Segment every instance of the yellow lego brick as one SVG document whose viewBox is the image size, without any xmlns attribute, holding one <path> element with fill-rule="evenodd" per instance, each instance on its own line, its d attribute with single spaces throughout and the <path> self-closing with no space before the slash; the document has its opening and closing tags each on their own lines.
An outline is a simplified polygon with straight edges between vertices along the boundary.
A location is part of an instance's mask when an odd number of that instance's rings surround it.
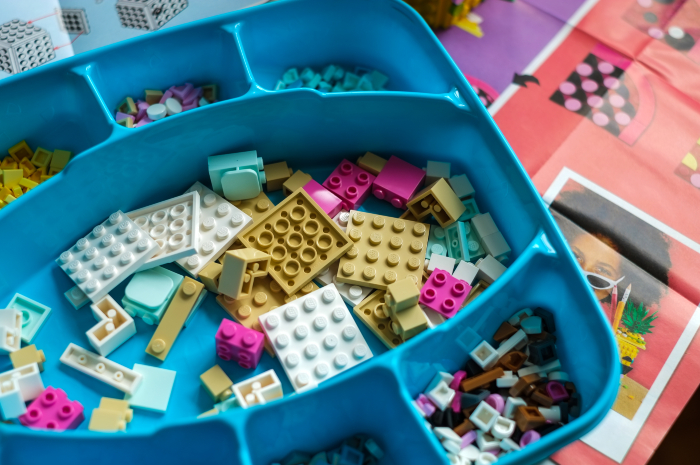
<svg viewBox="0 0 700 465">
<path fill-rule="evenodd" d="M 8 152 L 15 161 L 19 163 L 23 159 L 30 159 L 33 157 L 34 153 L 25 141 L 23 140 L 9 149 L 8 148 Z"/>
<path fill-rule="evenodd" d="M 8 204 L 16 200 L 16 199 L 17 198 L 12 195 L 8 195 L 3 199 L 6 204 Z"/>
<path fill-rule="evenodd" d="M 159 103 L 163 95 L 163 92 L 159 90 L 148 90 L 148 89 L 144 91 L 145 96 L 144 100 L 150 105 L 157 104 Z"/>
<path fill-rule="evenodd" d="M 37 186 L 39 184 L 27 178 L 24 178 L 19 181 L 19 185 L 24 188 L 30 190 Z"/>
<path fill-rule="evenodd" d="M 0 200 L 0 209 L 4 208 L 7 204 L 2 200 Z"/>
<path fill-rule="evenodd" d="M 69 161 L 71 157 L 72 153 L 70 151 L 60 150 L 54 150 L 52 160 L 51 159 L 49 174 L 53 175 L 63 170 Z"/>
<path fill-rule="evenodd" d="M 298 170 L 291 175 L 283 184 L 282 190 L 284 195 L 287 196 L 291 195 L 294 192 L 301 188 L 313 178 L 300 170 Z"/>
<path fill-rule="evenodd" d="M 24 178 L 28 177 L 32 174 L 37 170 L 35 166 L 33 165 L 29 159 L 25 158 L 23 158 L 20 162 L 18 168 L 22 169 Z"/>
<path fill-rule="evenodd" d="M 123 418 L 127 423 L 132 421 L 133 415 L 133 410 L 131 409 L 127 400 L 104 397 L 102 397 L 100 403 L 99 408 L 103 410 L 109 410 L 117 412 L 121 414 Z"/>
<path fill-rule="evenodd" d="M 3 159 L 2 164 L 0 164 L 0 170 L 11 169 L 18 169 L 19 165 L 12 157 L 8 156 Z"/>
<path fill-rule="evenodd" d="M 15 198 L 18 198 L 22 196 L 23 194 L 23 192 L 20 185 L 16 185 L 11 188 L 11 190 Z"/>
<path fill-rule="evenodd" d="M 52 152 L 40 147 L 38 147 L 33 156 L 31 162 L 38 168 L 48 167 L 53 156 L 53 152 Z"/>
<path fill-rule="evenodd" d="M 243 297 L 249 296 L 255 278 L 262 277 L 268 274 L 271 256 L 268 254 L 259 250 L 246 248 L 232 251 L 228 251 L 224 254 L 223 267 L 219 280 L 218 292 L 235 299 Z"/>
<path fill-rule="evenodd" d="M 274 205 L 263 191 L 259 195 L 251 199 L 235 201 L 229 201 L 244 213 L 251 217 L 253 221 L 247 226 L 250 227 L 256 223 L 259 219 L 267 215 L 271 210 Z"/>
<path fill-rule="evenodd" d="M 88 428 L 90 431 L 109 432 L 126 431 L 126 422 L 118 411 L 96 408 L 98 409 L 93 409 Z"/>
<path fill-rule="evenodd" d="M 387 161 L 387 160 L 374 154 L 371 152 L 366 152 L 364 156 L 359 157 L 357 162 L 358 166 L 376 176 L 381 172 Z"/>
<path fill-rule="evenodd" d="M 386 311 L 385 298 L 385 291 L 375 291 L 352 309 L 357 318 L 365 324 L 372 332 L 379 339 L 390 349 L 394 348 L 403 343 L 403 339 L 392 331 L 392 323 Z"/>
<path fill-rule="evenodd" d="M 441 178 L 415 195 L 406 205 L 416 218 L 421 219 L 432 214 L 442 228 L 450 225 L 457 220 L 466 209 L 466 207 L 454 192 L 445 179 Z"/>
<path fill-rule="evenodd" d="M 214 365 L 214 366 L 201 375 L 200 376 L 200 380 L 202 385 L 206 391 L 214 401 L 216 403 L 226 400 L 233 395 L 233 382 L 218 365 Z"/>
<path fill-rule="evenodd" d="M 123 119 L 116 121 L 116 123 L 123 126 L 127 128 L 133 128 L 134 126 L 133 119 L 131 118 L 123 118 Z"/>
<path fill-rule="evenodd" d="M 221 274 L 222 269 L 222 265 L 216 261 L 210 263 L 204 268 L 200 271 L 198 276 L 200 280 L 208 291 L 218 294 L 219 278 Z"/>
<path fill-rule="evenodd" d="M 287 166 L 287 162 L 284 161 L 263 166 L 266 175 L 267 191 L 270 192 L 281 190 L 284 182 L 285 182 L 293 175 L 293 170 Z"/>
<path fill-rule="evenodd" d="M 418 304 L 420 293 L 415 281 L 409 278 L 407 278 L 388 285 L 385 292 L 386 310 L 387 315 L 393 318 L 395 314 Z"/>
<path fill-rule="evenodd" d="M 279 283 L 286 294 L 290 295 L 295 293 L 304 286 L 347 251 L 352 245 L 346 234 L 339 227 L 311 198 L 303 189 L 299 189 L 279 204 L 264 218 L 251 228 L 247 229 L 241 239 L 246 247 L 264 251 L 271 256 L 269 275 Z"/>
<path fill-rule="evenodd" d="M 147 353 L 161 360 L 165 360 L 185 322 L 204 287 L 203 284 L 188 277 L 185 277 L 162 318 L 152 337 L 146 350 Z"/>
<path fill-rule="evenodd" d="M 0 200 L 4 200 L 6 196 L 11 195 L 12 195 L 12 191 L 9 188 L 5 187 L 0 187 Z"/>
<path fill-rule="evenodd" d="M 29 365 L 36 362 L 40 371 L 43 372 L 43 363 L 45 362 L 45 358 L 43 350 L 37 350 L 35 345 L 33 344 L 24 347 L 17 351 L 9 353 L 9 356 L 14 369 L 24 366 Z"/>
<path fill-rule="evenodd" d="M 40 182 L 44 182 L 52 178 L 54 176 L 48 175 L 41 175 L 40 178 Z"/>
<path fill-rule="evenodd" d="M 428 327 L 427 320 L 422 310 L 418 304 L 413 306 L 396 313 L 396 314 L 391 317 L 392 325 L 392 331 L 401 337 L 405 341 L 417 335 Z"/>
<path fill-rule="evenodd" d="M 347 226 L 347 234 L 354 243 L 352 247 L 340 260 L 337 281 L 385 290 L 389 284 L 409 277 L 419 284 L 424 263 L 429 231 L 429 226 L 425 224 L 363 212 L 350 211 L 351 218 Z"/>
<path fill-rule="evenodd" d="M 117 110 L 122 113 L 128 114 L 133 116 L 137 115 L 138 111 L 137 107 L 134 101 L 131 97 L 127 97 L 119 104 Z"/>
<path fill-rule="evenodd" d="M 19 185 L 19 181 L 23 178 L 23 170 L 19 169 L 6 169 L 2 171 L 3 175 L 3 181 L 4 187 L 11 189 L 13 187 Z"/>
</svg>

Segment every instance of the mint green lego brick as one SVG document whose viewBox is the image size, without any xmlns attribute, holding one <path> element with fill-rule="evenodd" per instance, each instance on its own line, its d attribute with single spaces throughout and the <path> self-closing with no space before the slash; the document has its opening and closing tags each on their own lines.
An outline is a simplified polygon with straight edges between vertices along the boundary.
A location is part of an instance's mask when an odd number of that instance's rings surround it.
<svg viewBox="0 0 700 465">
<path fill-rule="evenodd" d="M 469 261 L 474 262 L 483 257 L 487 255 L 481 243 L 481 241 L 473 226 L 470 224 L 469 232 L 468 230 L 467 235 L 467 246 L 469 253 Z"/>
<path fill-rule="evenodd" d="M 373 91 L 372 83 L 371 82 L 368 75 L 363 75 L 359 80 L 355 89 L 353 90 L 358 91 Z"/>
<path fill-rule="evenodd" d="M 475 216 L 476 217 L 472 218 L 471 223 L 477 234 L 481 238 L 499 232 L 498 228 L 492 218 L 489 212 Z"/>
<path fill-rule="evenodd" d="M 323 81 L 321 81 L 318 86 L 318 90 L 322 92 L 329 92 L 332 90 L 332 86 L 327 82 Z"/>
<path fill-rule="evenodd" d="M 156 267 L 134 274 L 126 288 L 122 303 L 125 310 L 132 316 L 140 317 L 145 322 L 149 324 L 158 324 L 162 316 L 183 280 L 183 276 L 161 267 Z"/>
<path fill-rule="evenodd" d="M 134 364 L 133 370 L 142 375 L 143 378 L 140 386 L 133 395 L 126 394 L 124 398 L 132 408 L 136 408 L 158 412 L 166 412 L 176 375 L 175 371 L 169 370 L 138 364 Z"/>
<path fill-rule="evenodd" d="M 461 199 L 467 199 L 473 196 L 475 192 L 473 187 L 471 183 L 465 174 L 461 174 L 450 178 L 448 180 L 449 183 L 456 195 Z"/>
<path fill-rule="evenodd" d="M 383 89 L 389 79 L 387 76 L 375 70 L 370 73 L 369 78 L 374 89 L 377 90 Z"/>
<path fill-rule="evenodd" d="M 343 82 L 343 86 L 345 90 L 351 90 L 356 88 L 360 78 L 355 74 L 350 72 L 346 72 L 344 78 Z"/>
<path fill-rule="evenodd" d="M 257 156 L 257 150 L 212 156 L 208 157 L 208 168 L 213 190 L 219 195 L 223 195 L 221 180 L 222 176 L 231 171 L 250 169 L 257 173 L 263 171 L 263 159 Z"/>
<path fill-rule="evenodd" d="M 449 226 L 444 229 L 447 245 L 447 256 L 459 260 L 469 260 L 470 255 L 468 247 L 467 236 L 468 232 L 467 229 L 468 225 L 458 221 Z"/>
<path fill-rule="evenodd" d="M 314 89 L 319 85 L 322 80 L 322 78 L 320 74 L 315 74 L 312 79 L 307 82 L 302 86 L 304 87 Z"/>
<path fill-rule="evenodd" d="M 6 308 L 18 310 L 22 313 L 22 320 L 21 339 L 26 344 L 30 344 L 36 335 L 48 318 L 51 312 L 51 308 L 17 293 L 14 296 Z"/>
<path fill-rule="evenodd" d="M 322 76 L 323 81 L 329 82 L 332 80 L 335 73 L 336 67 L 335 65 L 328 65 L 323 69 L 321 74 Z"/>
<path fill-rule="evenodd" d="M 426 248 L 426 254 L 425 258 L 430 259 L 431 255 L 434 254 L 447 256 L 447 246 L 445 233 L 444 229 L 438 226 L 431 226 L 429 235 L 428 244 Z"/>
<path fill-rule="evenodd" d="M 342 67 L 338 66 L 337 66 L 333 76 L 333 80 L 335 81 L 339 81 L 343 79 L 345 74 L 345 70 Z"/>
<path fill-rule="evenodd" d="M 276 85 L 275 84 L 274 90 L 283 90 L 286 88 L 286 84 L 281 80 L 279 80 Z"/>
<path fill-rule="evenodd" d="M 230 171 L 222 175 L 221 182 L 223 197 L 231 201 L 251 199 L 259 195 L 262 190 L 262 179 L 258 172 L 250 169 L 242 169 L 240 170 Z"/>
<path fill-rule="evenodd" d="M 305 83 L 309 82 L 315 75 L 316 74 L 312 69 L 307 67 L 302 72 L 299 77 L 301 78 L 301 80 Z"/>
<path fill-rule="evenodd" d="M 280 463 L 280 465 L 306 465 L 311 460 L 311 456 L 307 453 L 299 451 L 291 451 L 288 455 L 284 457 Z"/>
<path fill-rule="evenodd" d="M 330 91 L 334 93 L 339 92 L 346 92 L 345 88 L 339 83 L 338 83 L 333 87 L 334 88 Z"/>
<path fill-rule="evenodd" d="M 188 326 L 194 318 L 200 308 L 208 293 L 208 290 L 203 289 L 200 294 L 184 324 L 184 328 Z"/>
<path fill-rule="evenodd" d="M 300 78 L 298 72 L 296 68 L 290 68 L 290 69 L 286 71 L 283 75 L 282 80 L 285 84 L 285 85 L 294 82 Z"/>
<path fill-rule="evenodd" d="M 478 207 L 475 200 L 472 198 L 461 201 L 465 205 L 466 209 L 459 218 L 458 221 L 465 222 L 471 219 L 476 215 L 480 214 Z"/>
</svg>

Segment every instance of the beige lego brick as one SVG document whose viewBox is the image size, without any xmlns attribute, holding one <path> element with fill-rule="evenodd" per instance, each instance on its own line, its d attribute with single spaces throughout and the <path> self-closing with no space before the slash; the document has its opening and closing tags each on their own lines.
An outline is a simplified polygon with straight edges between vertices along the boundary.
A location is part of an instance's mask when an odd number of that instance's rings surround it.
<svg viewBox="0 0 700 465">
<path fill-rule="evenodd" d="M 262 192 L 257 196 L 251 199 L 235 201 L 230 201 L 230 203 L 237 207 L 244 213 L 251 217 L 253 221 L 250 223 L 249 227 L 255 224 L 260 219 L 267 215 L 274 206 L 273 204 L 264 192 Z"/>
<path fill-rule="evenodd" d="M 385 290 L 388 284 L 410 277 L 418 284 L 423 269 L 429 231 L 429 226 L 425 224 L 363 212 L 351 211 L 351 218 L 347 227 L 347 234 L 353 242 L 352 248 L 341 258 L 337 277 L 337 281 Z"/>
<path fill-rule="evenodd" d="M 23 347 L 19 350 L 10 353 L 9 356 L 14 369 L 24 366 L 29 365 L 36 362 L 40 371 L 43 372 L 43 362 L 45 362 L 45 358 L 43 350 L 37 350 L 35 344 Z"/>
<path fill-rule="evenodd" d="M 392 330 L 405 341 L 415 336 L 424 330 L 428 328 L 428 323 L 424 313 L 418 304 L 396 313 L 395 315 L 391 317 L 392 325 Z"/>
<path fill-rule="evenodd" d="M 148 90 L 148 89 L 144 91 L 144 98 L 146 102 L 150 105 L 157 104 L 159 103 L 164 93 L 160 90 Z"/>
<path fill-rule="evenodd" d="M 457 220 L 466 209 L 465 205 L 461 201 L 454 192 L 445 179 L 441 178 L 415 195 L 407 204 L 408 209 L 412 212 L 414 216 L 420 219 L 432 214 L 442 228 L 450 225 Z"/>
<path fill-rule="evenodd" d="M 9 155 L 18 163 L 24 158 L 30 159 L 33 157 L 34 153 L 24 140 L 10 148 L 8 150 Z"/>
<path fill-rule="evenodd" d="M 387 160 L 374 154 L 371 152 L 366 152 L 364 156 L 359 157 L 357 162 L 358 166 L 371 173 L 375 175 L 375 176 L 379 174 L 385 165 Z"/>
<path fill-rule="evenodd" d="M 292 176 L 283 183 L 283 187 L 282 189 L 285 196 L 289 196 L 296 191 L 301 188 L 313 178 L 300 170 L 297 170 Z"/>
<path fill-rule="evenodd" d="M 399 217 L 401 219 L 405 219 L 403 220 L 418 222 L 418 220 L 413 213 L 409 210 L 405 210 Z"/>
<path fill-rule="evenodd" d="M 420 296 L 420 292 L 415 281 L 409 278 L 406 278 L 398 281 L 387 286 L 385 293 L 386 309 L 388 316 L 393 318 L 396 313 L 417 305 Z"/>
<path fill-rule="evenodd" d="M 97 408 L 98 409 L 93 409 L 88 428 L 90 431 L 109 432 L 126 431 L 126 422 L 120 412 L 112 410 Z"/>
<path fill-rule="evenodd" d="M 478 297 L 485 289 L 489 287 L 489 284 L 482 280 L 477 283 L 477 284 L 473 286 L 469 294 L 462 307 L 463 308 L 465 307 Z"/>
<path fill-rule="evenodd" d="M 111 410 L 120 413 L 124 419 L 127 423 L 132 421 L 133 415 L 133 410 L 129 406 L 128 400 L 102 397 L 100 402 L 99 409 L 104 410 Z"/>
<path fill-rule="evenodd" d="M 232 389 L 233 383 L 231 380 L 220 367 L 219 365 L 214 365 L 214 366 L 201 375 L 200 376 L 200 380 L 204 388 L 214 401 L 216 403 L 220 402 L 229 398 L 233 393 Z"/>
<path fill-rule="evenodd" d="M 63 170 L 67 164 L 70 160 L 72 153 L 69 151 L 62 150 L 56 149 L 58 150 L 54 150 L 52 160 L 51 159 L 49 174 L 53 175 Z"/>
<path fill-rule="evenodd" d="M 53 155 L 53 152 L 47 150 L 40 147 L 38 147 L 35 152 L 31 160 L 31 161 L 37 168 L 48 167 L 50 162 Z"/>
<path fill-rule="evenodd" d="M 235 299 L 239 299 L 250 295 L 255 278 L 266 276 L 268 272 L 271 258 L 269 254 L 255 249 L 245 248 L 232 251 L 227 251 L 224 255 L 223 265 L 219 281 L 218 292 Z"/>
<path fill-rule="evenodd" d="M 138 112 L 138 109 L 132 97 L 127 97 L 118 105 L 118 111 L 122 113 L 128 114 L 134 116 L 136 116 Z"/>
<path fill-rule="evenodd" d="M 267 191 L 270 192 L 281 190 L 284 182 L 285 182 L 293 175 L 293 170 L 287 166 L 286 161 L 266 165 L 264 165 L 264 169 L 267 182 Z"/>
<path fill-rule="evenodd" d="M 198 277 L 208 291 L 218 294 L 219 279 L 223 268 L 222 264 L 215 262 L 211 262 L 200 271 Z"/>
<path fill-rule="evenodd" d="M 203 284 L 186 276 L 173 298 L 154 333 L 150 342 L 146 350 L 147 353 L 161 360 L 165 360 L 185 322 L 204 287 Z"/>
<path fill-rule="evenodd" d="M 390 349 L 394 348 L 403 343 L 403 339 L 392 331 L 392 323 L 386 311 L 385 298 L 385 291 L 375 291 L 366 298 L 359 304 L 352 309 L 357 318 L 365 324 L 372 332 L 375 336 L 379 339 Z"/>
<path fill-rule="evenodd" d="M 287 295 L 294 294 L 353 246 L 346 235 L 339 227 L 311 198 L 303 189 L 299 189 L 279 204 L 264 219 L 245 231 L 241 240 L 247 247 L 267 252 L 271 257 L 269 274 L 282 288 Z"/>
</svg>

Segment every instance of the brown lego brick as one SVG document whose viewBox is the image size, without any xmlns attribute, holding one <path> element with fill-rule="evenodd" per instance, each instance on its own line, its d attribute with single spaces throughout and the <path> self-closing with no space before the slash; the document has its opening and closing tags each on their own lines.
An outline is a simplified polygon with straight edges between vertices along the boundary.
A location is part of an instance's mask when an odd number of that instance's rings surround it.
<svg viewBox="0 0 700 465">
<path fill-rule="evenodd" d="M 566 389 L 569 394 L 570 395 L 577 392 L 575 384 L 572 382 L 567 382 L 564 384 Z"/>
<path fill-rule="evenodd" d="M 225 251 L 222 270 L 219 280 L 218 292 L 226 295 L 234 299 L 238 299 L 249 296 L 255 278 L 266 276 L 268 273 L 270 262 L 270 255 L 264 252 L 254 249 L 246 248 L 232 251 Z"/>
<path fill-rule="evenodd" d="M 45 362 L 45 358 L 43 350 L 37 350 L 35 344 L 23 347 L 19 350 L 10 353 L 9 356 L 14 369 L 24 366 L 29 365 L 36 362 L 41 373 L 43 371 L 43 362 Z"/>
<path fill-rule="evenodd" d="M 532 385 L 542 378 L 537 374 L 532 374 L 520 378 L 509 390 L 509 395 L 513 397 L 518 397 L 522 395 L 522 394 L 527 395 L 526 393 Z"/>
<path fill-rule="evenodd" d="M 227 399 L 233 395 L 233 383 L 229 377 L 224 372 L 219 365 L 214 365 L 214 366 L 201 375 L 200 376 L 201 384 L 213 400 L 217 403 Z"/>
<path fill-rule="evenodd" d="M 553 404 L 553 399 L 546 393 L 544 385 L 539 385 L 533 392 L 530 396 L 530 399 L 538 404 L 543 406 L 549 409 Z"/>
<path fill-rule="evenodd" d="M 283 183 L 283 188 L 282 188 L 284 196 L 289 196 L 294 192 L 301 188 L 313 178 L 311 176 L 299 170 L 298 170 L 288 179 Z"/>
<path fill-rule="evenodd" d="M 468 378 L 464 380 L 460 383 L 461 390 L 464 392 L 469 392 L 482 386 L 490 383 L 503 376 L 504 372 L 502 368 L 498 367 L 480 374 L 476 376 Z"/>
<path fill-rule="evenodd" d="M 461 201 L 454 192 L 446 180 L 442 178 L 417 193 L 407 204 L 407 206 L 417 219 L 422 219 L 431 214 L 443 228 L 455 222 L 466 209 L 465 205 Z"/>
<path fill-rule="evenodd" d="M 167 356 L 173 345 L 186 320 L 198 299 L 200 294 L 204 288 L 203 284 L 193 279 L 186 276 L 184 279 L 165 312 L 146 349 L 147 353 L 163 361 Z"/>
<path fill-rule="evenodd" d="M 503 367 L 507 371 L 511 371 L 515 372 L 521 368 L 527 359 L 527 355 L 522 352 L 516 351 L 507 353 L 497 361 L 497 365 Z"/>
<path fill-rule="evenodd" d="M 228 201 L 233 205 L 252 218 L 252 222 L 248 225 L 248 229 L 255 224 L 263 217 L 267 216 L 274 206 L 274 205 L 264 192 L 260 192 L 257 196 L 251 199 L 232 201 Z"/>
<path fill-rule="evenodd" d="M 388 285 L 385 292 L 386 312 L 391 318 L 397 313 L 414 306 L 417 304 L 420 296 L 420 292 L 414 280 L 407 278 Z"/>
<path fill-rule="evenodd" d="M 375 176 L 379 174 L 385 165 L 387 160 L 383 158 L 378 156 L 371 152 L 366 152 L 364 155 L 358 158 L 357 165 L 363 169 L 371 173 Z"/>
<path fill-rule="evenodd" d="M 537 407 L 525 406 L 519 406 L 516 410 L 514 418 L 519 429 L 523 432 L 525 432 L 546 424 L 546 419 L 539 411 Z"/>
<path fill-rule="evenodd" d="M 385 290 L 389 284 L 411 277 L 417 283 L 420 279 L 424 265 L 429 229 L 429 225 L 358 211 L 351 211 L 351 219 L 347 227 L 347 235 L 353 242 L 352 248 L 340 259 L 337 281 L 373 288 Z"/>
<path fill-rule="evenodd" d="M 288 180 L 293 175 L 293 170 L 287 166 L 286 161 L 266 165 L 264 165 L 266 180 L 267 191 L 270 192 L 281 190 L 284 182 Z"/>
<path fill-rule="evenodd" d="M 202 269 L 199 273 L 198 277 L 208 291 L 218 294 L 219 279 L 223 267 L 220 263 L 216 262 L 211 262 Z"/>
<path fill-rule="evenodd" d="M 286 294 L 290 295 L 295 293 L 352 247 L 352 243 L 340 228 L 311 198 L 303 189 L 299 189 L 279 204 L 263 219 L 245 231 L 241 240 L 247 247 L 268 253 L 272 257 L 269 274 L 282 288 Z"/>
<path fill-rule="evenodd" d="M 476 429 L 475 425 L 467 418 L 465 421 L 458 425 L 453 428 L 453 430 L 457 435 L 462 436 L 470 431 Z M 475 405 L 472 411 L 476 408 L 476 406 Z M 469 413 L 470 416 L 472 412 Z"/>
<path fill-rule="evenodd" d="M 375 335 L 378 338 L 390 349 L 394 348 L 403 343 L 403 339 L 392 331 L 391 326 L 391 320 L 386 312 L 386 308 L 384 295 L 384 291 L 375 291 L 363 300 L 361 303 L 354 307 L 353 312 Z"/>
<path fill-rule="evenodd" d="M 492 338 L 497 342 L 501 342 L 509 338 L 519 330 L 511 325 L 507 321 L 502 323 L 502 324 L 496 332 Z"/>
</svg>

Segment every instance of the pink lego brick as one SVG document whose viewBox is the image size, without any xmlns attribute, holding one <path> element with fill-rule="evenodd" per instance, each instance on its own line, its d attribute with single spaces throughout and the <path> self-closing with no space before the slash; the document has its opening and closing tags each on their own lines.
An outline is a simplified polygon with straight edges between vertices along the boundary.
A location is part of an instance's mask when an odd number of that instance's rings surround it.
<svg viewBox="0 0 700 465">
<path fill-rule="evenodd" d="M 34 429 L 45 429 L 59 431 L 77 428 L 85 419 L 83 412 L 84 408 L 79 402 L 69 400 L 65 392 L 61 389 L 57 389 L 50 386 L 43 391 L 41 395 L 32 402 L 27 409 L 27 412 L 19 417 L 20 423 Z"/>
<path fill-rule="evenodd" d="M 424 305 L 434 310 L 447 318 L 453 317 L 462 306 L 463 302 L 467 297 L 471 288 L 469 284 L 452 276 L 444 270 L 435 269 L 424 286 L 421 289 L 419 303 Z"/>
<path fill-rule="evenodd" d="M 190 93 L 186 95 L 182 102 L 183 106 L 187 105 L 188 106 L 194 103 L 196 104 L 202 96 L 203 92 L 201 87 L 197 88 L 194 88 Z"/>
<path fill-rule="evenodd" d="M 165 104 L 165 101 L 169 98 L 173 97 L 173 94 L 171 90 L 166 90 L 168 91 L 164 92 L 159 102 L 161 104 Z"/>
<path fill-rule="evenodd" d="M 128 118 L 132 119 L 133 122 L 135 118 L 133 115 L 126 114 L 121 112 L 116 112 L 116 116 L 114 120 L 119 121 L 123 119 Z"/>
<path fill-rule="evenodd" d="M 394 207 L 405 209 L 407 203 L 410 199 L 422 186 L 426 175 L 423 170 L 408 163 L 394 156 L 391 156 L 380 173 L 375 179 L 372 192 L 378 198 L 390 202 Z"/>
<path fill-rule="evenodd" d="M 195 101 L 189 104 L 182 104 L 182 111 L 185 111 L 190 110 L 196 108 L 198 108 L 198 102 L 196 99 Z"/>
<path fill-rule="evenodd" d="M 461 444 L 461 448 L 465 448 L 475 442 L 477 438 L 477 434 L 475 430 L 473 430 L 466 433 L 466 434 L 461 437 L 462 441 Z"/>
<path fill-rule="evenodd" d="M 423 411 L 427 416 L 431 416 L 436 410 L 435 406 L 424 394 L 420 394 L 416 400 L 418 405 Z"/>
<path fill-rule="evenodd" d="M 172 86 L 167 90 L 171 91 L 173 96 L 177 98 L 182 102 L 186 99 L 184 98 L 191 93 L 194 87 L 191 83 L 187 83 L 182 86 Z"/>
<path fill-rule="evenodd" d="M 343 202 L 343 208 L 348 211 L 357 209 L 366 199 L 370 193 L 372 185 L 376 177 L 349 161 L 344 159 L 341 163 L 323 183 L 323 186 L 340 198 Z"/>
<path fill-rule="evenodd" d="M 245 327 L 228 319 L 223 319 L 215 337 L 216 341 L 216 350 L 219 357 L 226 361 L 233 360 L 237 361 L 241 367 L 248 369 L 257 367 L 263 352 L 265 337 L 262 333 Z"/>
<path fill-rule="evenodd" d="M 314 180 L 312 179 L 302 187 L 327 215 L 332 218 L 338 214 L 342 208 L 343 203 L 341 199 L 336 196 L 336 195 Z"/>
<path fill-rule="evenodd" d="M 147 102 L 139 100 L 136 105 L 138 110 L 138 112 L 136 116 L 135 122 L 138 122 L 142 120 L 147 114 L 147 110 L 150 106 Z"/>
<path fill-rule="evenodd" d="M 461 383 L 467 377 L 467 373 L 463 370 L 459 370 L 453 375 L 453 379 L 451 383 L 449 385 L 450 388 L 456 391 L 458 390 Z"/>
<path fill-rule="evenodd" d="M 153 122 L 153 120 L 152 120 L 146 116 L 133 126 L 136 127 L 140 127 Z"/>
<path fill-rule="evenodd" d="M 461 412 L 462 408 L 461 407 L 461 393 L 457 393 L 459 394 L 455 395 L 452 401 L 451 406 L 452 410 L 456 413 L 457 413 Z"/>
</svg>

